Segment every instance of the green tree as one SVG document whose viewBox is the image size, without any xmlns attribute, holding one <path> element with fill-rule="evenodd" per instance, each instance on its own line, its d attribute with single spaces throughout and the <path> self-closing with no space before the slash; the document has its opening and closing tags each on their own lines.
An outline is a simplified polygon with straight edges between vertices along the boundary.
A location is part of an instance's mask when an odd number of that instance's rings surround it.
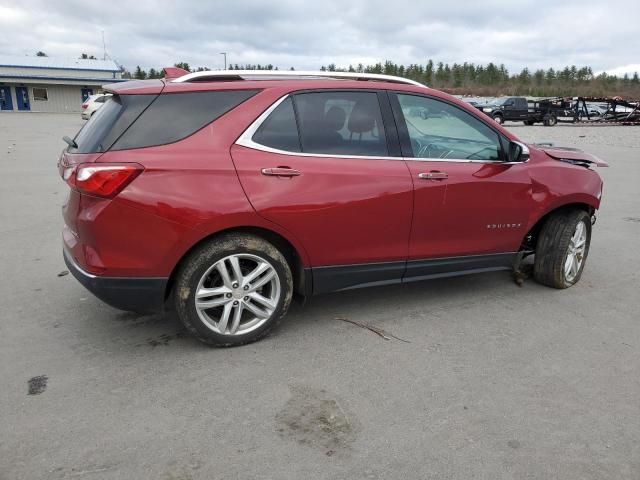
<svg viewBox="0 0 640 480">
<path fill-rule="evenodd" d="M 143 80 L 147 78 L 147 73 L 143 70 L 142 70 L 140 66 L 137 66 L 133 75 L 133 78 L 141 80 Z"/>
<path fill-rule="evenodd" d="M 191 71 L 189 64 L 185 62 L 179 62 L 173 65 L 175 66 L 175 67 L 183 69 L 189 72 Z"/>
</svg>

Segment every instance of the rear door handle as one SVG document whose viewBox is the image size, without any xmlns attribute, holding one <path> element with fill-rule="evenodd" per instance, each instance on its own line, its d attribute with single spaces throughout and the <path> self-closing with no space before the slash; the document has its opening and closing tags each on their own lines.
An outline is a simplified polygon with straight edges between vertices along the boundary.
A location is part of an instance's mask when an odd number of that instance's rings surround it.
<svg viewBox="0 0 640 480">
<path fill-rule="evenodd" d="M 274 167 L 270 168 L 263 168 L 261 171 L 262 174 L 266 176 L 274 176 L 289 177 L 300 176 L 301 172 L 298 170 L 292 169 L 288 167 Z"/>
<path fill-rule="evenodd" d="M 418 178 L 428 180 L 443 180 L 448 178 L 448 174 L 446 172 L 434 171 L 430 171 L 432 172 L 424 173 L 420 173 L 418 174 Z"/>
</svg>

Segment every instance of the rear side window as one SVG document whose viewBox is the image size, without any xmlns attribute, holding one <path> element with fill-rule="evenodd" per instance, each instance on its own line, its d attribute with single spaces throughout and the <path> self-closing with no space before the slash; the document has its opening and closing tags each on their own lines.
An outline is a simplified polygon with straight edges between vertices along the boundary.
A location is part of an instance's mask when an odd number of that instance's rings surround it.
<svg viewBox="0 0 640 480">
<path fill-rule="evenodd" d="M 260 126 L 251 139 L 257 143 L 272 148 L 286 151 L 297 152 L 301 152 L 299 137 L 293 105 L 291 97 L 288 97 L 282 102 L 278 106 Z"/>
<path fill-rule="evenodd" d="M 301 142 L 303 152 L 326 154 L 368 156 L 387 156 L 388 152 L 378 97 L 375 92 L 349 92 L 329 91 L 325 92 L 298 94 L 294 96 L 297 111 Z"/>
<path fill-rule="evenodd" d="M 115 143 L 111 149 L 116 150 L 131 149 L 172 143 L 187 137 L 199 130 L 257 93 L 257 90 L 240 90 L 238 91 L 214 91 L 179 93 L 159 95 L 156 99 L 125 132 Z"/>
<path fill-rule="evenodd" d="M 373 156 L 389 156 L 377 92 L 367 92 L 323 91 L 323 92 L 302 93 L 291 96 L 282 102 L 260 126 L 252 138 L 254 142 L 269 147 L 285 151 L 335 155 Z"/>
<path fill-rule="evenodd" d="M 145 147 L 170 143 L 183 139 L 215 120 L 255 94 L 258 90 L 244 90 L 240 91 L 212 91 L 157 95 L 121 95 L 105 96 L 104 105 L 95 112 L 74 139 L 79 148 L 69 148 L 70 153 L 96 153 L 111 150 L 118 150 Z"/>
</svg>

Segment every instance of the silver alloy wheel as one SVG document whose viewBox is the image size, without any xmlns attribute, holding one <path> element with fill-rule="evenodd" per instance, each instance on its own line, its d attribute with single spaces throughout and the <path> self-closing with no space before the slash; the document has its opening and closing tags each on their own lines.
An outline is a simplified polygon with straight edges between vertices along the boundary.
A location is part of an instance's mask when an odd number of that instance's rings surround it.
<svg viewBox="0 0 640 480">
<path fill-rule="evenodd" d="M 278 304 L 281 294 L 280 279 L 273 265 L 261 257 L 250 254 L 232 254 L 218 261 L 207 270 L 199 281 L 195 296 L 195 305 L 199 317 L 207 327 L 218 334 L 227 335 L 242 335 L 257 329 L 270 319 Z"/>
<path fill-rule="evenodd" d="M 587 234 L 587 229 L 584 222 L 580 221 L 577 225 L 575 230 L 570 240 L 564 266 L 564 274 L 566 282 L 571 283 L 575 280 L 579 272 L 583 262 L 586 248 Z"/>
</svg>

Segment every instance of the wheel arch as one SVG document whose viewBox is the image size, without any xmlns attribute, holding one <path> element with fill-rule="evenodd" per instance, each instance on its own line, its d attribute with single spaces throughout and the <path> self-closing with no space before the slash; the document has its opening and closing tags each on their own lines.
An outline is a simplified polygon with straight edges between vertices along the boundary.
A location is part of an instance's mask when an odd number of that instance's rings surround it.
<svg viewBox="0 0 640 480">
<path fill-rule="evenodd" d="M 543 226 L 550 217 L 556 213 L 574 210 L 582 210 L 587 212 L 591 216 L 594 214 L 597 208 L 593 205 L 584 201 L 574 201 L 576 202 L 567 203 L 557 206 L 548 210 L 537 219 L 529 229 L 527 233 L 524 237 L 521 244 L 521 248 L 535 250 L 535 247 L 538 235 Z"/>
<path fill-rule="evenodd" d="M 273 244 L 283 254 L 291 269 L 294 283 L 294 293 L 304 298 L 310 296 L 312 289 L 312 279 L 309 268 L 305 268 L 305 261 L 304 252 L 300 252 L 291 241 L 281 234 L 268 228 L 246 225 L 244 226 L 235 226 L 220 230 L 205 236 L 191 245 L 182 255 L 172 270 L 168 280 L 165 292 L 165 301 L 169 300 L 172 289 L 175 283 L 175 277 L 180 267 L 188 256 L 196 249 L 203 244 L 223 235 L 231 233 L 243 233 L 255 235 Z"/>
</svg>

